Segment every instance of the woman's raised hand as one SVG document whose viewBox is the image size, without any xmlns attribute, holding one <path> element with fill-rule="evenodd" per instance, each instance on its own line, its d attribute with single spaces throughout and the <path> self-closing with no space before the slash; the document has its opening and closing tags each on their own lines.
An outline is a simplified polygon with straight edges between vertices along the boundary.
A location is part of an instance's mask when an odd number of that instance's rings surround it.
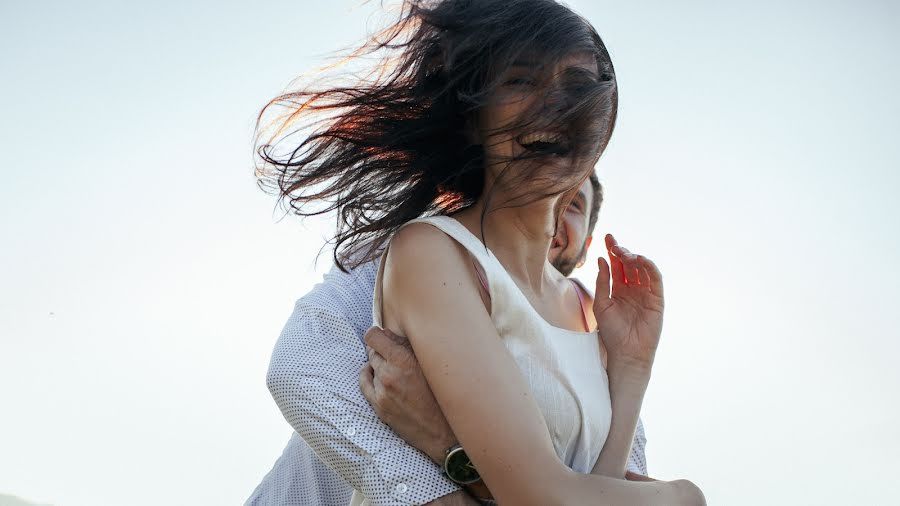
<svg viewBox="0 0 900 506">
<path fill-rule="evenodd" d="M 598 260 L 598 272 L 593 310 L 598 326 L 599 336 L 606 348 L 610 366 L 630 365 L 651 368 L 662 329 L 664 304 L 662 277 L 656 265 L 650 260 L 640 255 L 633 254 L 618 244 L 612 235 L 608 234 L 605 239 L 611 266 L 601 256 Z"/>
</svg>

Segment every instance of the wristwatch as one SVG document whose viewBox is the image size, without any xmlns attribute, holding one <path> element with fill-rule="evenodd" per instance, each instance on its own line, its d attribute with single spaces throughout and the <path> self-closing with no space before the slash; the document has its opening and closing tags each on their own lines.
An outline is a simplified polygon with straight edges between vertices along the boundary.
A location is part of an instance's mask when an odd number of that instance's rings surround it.
<svg viewBox="0 0 900 506">
<path fill-rule="evenodd" d="M 474 465 L 466 454 L 461 445 L 456 444 L 446 450 L 446 452 L 443 469 L 444 474 L 452 481 L 460 485 L 467 485 L 477 482 L 481 479 Z"/>
</svg>

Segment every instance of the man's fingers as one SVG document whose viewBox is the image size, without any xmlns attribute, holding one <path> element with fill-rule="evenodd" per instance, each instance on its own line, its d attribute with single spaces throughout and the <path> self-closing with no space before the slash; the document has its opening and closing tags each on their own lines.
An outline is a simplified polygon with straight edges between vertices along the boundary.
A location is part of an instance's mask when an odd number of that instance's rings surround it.
<svg viewBox="0 0 900 506">
<path fill-rule="evenodd" d="M 383 331 L 395 344 L 403 346 L 407 348 L 411 348 L 411 345 L 406 337 L 400 336 L 394 333 L 388 329 L 382 329 Z"/>
<path fill-rule="evenodd" d="M 364 340 L 369 347 L 386 359 L 390 360 L 391 356 L 399 346 L 389 334 L 386 330 L 375 327 L 369 329 L 364 337 Z"/>
<path fill-rule="evenodd" d="M 366 332 L 363 337 L 363 340 L 366 345 L 371 346 L 370 342 L 376 334 L 385 333 L 385 330 L 380 328 L 376 326 L 371 326 Z"/>
<path fill-rule="evenodd" d="M 382 371 L 385 366 L 386 362 L 383 356 L 371 347 L 367 347 L 368 361 L 375 373 Z"/>
<path fill-rule="evenodd" d="M 367 400 L 374 406 L 375 402 L 374 372 L 370 364 L 367 363 L 361 368 L 359 377 L 360 389 Z"/>
</svg>

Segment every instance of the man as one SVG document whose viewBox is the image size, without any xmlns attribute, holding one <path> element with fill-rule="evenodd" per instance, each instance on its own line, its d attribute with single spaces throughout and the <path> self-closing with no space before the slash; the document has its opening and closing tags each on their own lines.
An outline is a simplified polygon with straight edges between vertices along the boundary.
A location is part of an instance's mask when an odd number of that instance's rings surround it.
<svg viewBox="0 0 900 506">
<path fill-rule="evenodd" d="M 445 456 L 456 440 L 427 385 L 411 350 L 403 339 L 372 327 L 372 296 L 378 262 L 369 262 L 346 274 L 334 268 L 319 285 L 299 300 L 274 349 L 267 380 L 268 387 L 284 416 L 296 431 L 279 460 L 246 502 L 250 505 L 308 505 L 347 506 L 354 487 L 359 490 L 375 505 L 415 505 L 446 506 L 479 504 L 464 489 L 441 474 Z M 602 188 L 595 173 L 583 184 L 564 214 L 548 255 L 552 264 L 566 276 L 584 263 L 602 200 Z M 632 473 L 646 474 L 643 428 L 639 421 L 627 468 Z M 367 350 L 360 339 L 365 333 L 371 364 L 366 364 Z M 483 484 L 472 485 L 478 495 L 484 496 Z"/>
</svg>

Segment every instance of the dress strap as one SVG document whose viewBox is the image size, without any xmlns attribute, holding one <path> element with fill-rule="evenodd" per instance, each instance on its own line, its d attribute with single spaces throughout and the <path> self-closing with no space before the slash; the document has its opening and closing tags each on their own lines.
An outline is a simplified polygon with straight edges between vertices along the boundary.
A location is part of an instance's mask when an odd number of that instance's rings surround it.
<svg viewBox="0 0 900 506">
<path fill-rule="evenodd" d="M 479 266 L 473 258 L 472 262 L 476 275 L 481 285 L 484 289 L 486 293 L 490 293 L 487 282 L 484 277 Z"/>
<path fill-rule="evenodd" d="M 589 321 L 588 316 L 586 311 L 584 297 L 582 293 L 582 286 L 578 282 L 573 279 L 570 279 L 574 286 L 577 297 L 578 298 L 584 327 L 587 332 L 591 331 L 588 321 Z"/>
</svg>

